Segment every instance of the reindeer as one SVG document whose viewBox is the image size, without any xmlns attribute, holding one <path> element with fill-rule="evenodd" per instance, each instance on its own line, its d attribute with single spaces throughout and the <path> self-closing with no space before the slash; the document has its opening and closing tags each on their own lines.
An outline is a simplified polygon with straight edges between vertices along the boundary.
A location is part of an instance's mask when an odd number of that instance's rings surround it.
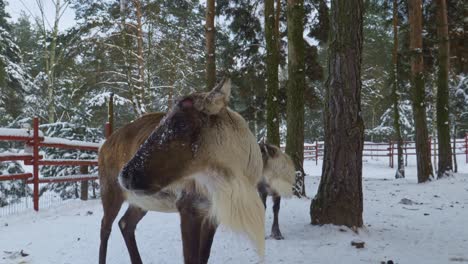
<svg viewBox="0 0 468 264">
<path fill-rule="evenodd" d="M 279 227 L 279 223 L 278 216 L 280 208 L 281 197 L 291 197 L 293 193 L 293 185 L 295 181 L 295 170 L 294 163 L 288 155 L 284 153 L 277 147 L 273 145 L 264 143 L 259 144 L 261 150 L 263 162 L 263 177 L 261 182 L 257 186 L 258 190 L 265 208 L 266 210 L 266 199 L 268 195 L 272 195 L 274 217 L 270 237 L 279 240 L 284 239 Z"/>
<path fill-rule="evenodd" d="M 159 113 L 147 114 L 115 132 L 101 147 L 99 155 L 99 174 L 101 185 L 101 196 L 104 212 L 101 224 L 99 263 L 106 263 L 107 245 L 112 225 L 125 199 L 130 205 L 118 224 L 126 244 L 132 263 L 142 263 L 136 243 L 134 232 L 137 224 L 145 215 L 147 211 L 176 212 L 180 213 L 184 259 L 185 263 L 207 263 L 214 235 L 218 224 L 222 224 L 235 232 L 245 234 L 254 244 L 258 254 L 263 258 L 264 252 L 264 208 L 255 187 L 262 181 L 263 164 L 261 151 L 245 120 L 238 114 L 227 107 L 230 91 L 230 81 L 225 81 L 206 93 L 194 93 L 178 100 L 172 110 L 166 115 Z"/>
</svg>

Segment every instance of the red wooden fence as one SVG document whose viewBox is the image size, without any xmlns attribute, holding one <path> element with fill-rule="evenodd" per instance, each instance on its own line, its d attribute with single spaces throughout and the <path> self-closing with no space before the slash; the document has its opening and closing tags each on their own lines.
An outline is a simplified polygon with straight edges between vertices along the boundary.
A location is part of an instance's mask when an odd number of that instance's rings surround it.
<svg viewBox="0 0 468 264">
<path fill-rule="evenodd" d="M 25 142 L 27 147 L 32 148 L 32 152 L 29 150 L 25 150 L 29 153 L 15 154 L 17 153 L 6 153 L 0 154 L 0 161 L 24 161 L 24 165 L 33 165 L 33 173 L 12 174 L 6 175 L 0 175 L 0 181 L 13 180 L 25 180 L 29 184 L 33 184 L 33 198 L 34 210 L 39 211 L 39 183 L 68 182 L 73 182 L 94 180 L 99 177 L 94 174 L 87 174 L 71 175 L 59 177 L 49 177 L 43 178 L 39 177 L 39 166 L 78 166 L 82 167 L 91 166 L 98 166 L 97 160 L 53 159 L 44 159 L 39 153 L 39 148 L 44 147 L 66 149 L 73 149 L 91 151 L 98 151 L 99 147 L 98 143 L 69 140 L 57 138 L 44 137 L 39 129 L 39 120 L 36 116 L 33 121 L 33 125 L 32 136 L 30 130 L 22 129 L 0 129 L 0 141 L 16 141 Z M 110 126 L 106 123 L 106 136 L 110 134 Z"/>
<path fill-rule="evenodd" d="M 389 157 L 389 165 L 392 169 L 394 166 L 394 160 L 397 153 L 397 143 L 393 141 L 388 142 L 390 143 L 372 143 L 366 142 L 364 143 L 363 154 L 364 157 Z M 312 144 L 304 144 L 304 158 L 315 160 L 318 165 L 319 158 L 323 158 L 324 145 L 323 142 L 316 142 Z M 452 152 L 456 155 L 464 155 L 465 157 L 466 163 L 468 163 L 468 133 L 466 133 L 465 137 L 461 139 L 456 139 L 456 148 L 453 147 L 453 140 L 451 143 L 452 148 Z M 414 142 L 410 141 L 405 141 L 403 145 L 403 151 L 406 156 L 416 155 L 416 151 L 415 149 Z M 430 139 L 429 141 L 431 156 L 437 157 L 438 153 L 437 141 Z"/>
<path fill-rule="evenodd" d="M 32 136 L 30 130 L 22 129 L 0 129 L 0 141 L 16 141 L 25 142 L 26 146 L 33 148 L 25 153 L 0 153 L 0 162 L 5 161 L 24 161 L 24 164 L 33 166 L 33 172 L 31 173 L 0 175 L 0 181 L 15 180 L 26 180 L 26 182 L 33 185 L 33 201 L 35 210 L 39 211 L 39 183 L 68 182 L 88 181 L 98 179 L 98 175 L 89 174 L 71 175 L 59 177 L 55 177 L 39 178 L 39 166 L 98 166 L 97 160 L 45 159 L 39 153 L 39 147 L 49 147 L 65 149 L 73 149 L 91 151 L 98 151 L 99 147 L 99 143 L 68 140 L 57 138 L 44 137 L 39 129 L 39 120 L 36 116 L 33 121 L 33 125 Z M 389 166 L 393 168 L 394 164 L 394 157 L 396 154 L 396 142 L 382 143 L 364 143 L 363 156 L 376 157 L 389 157 Z M 324 147 L 323 143 L 317 142 L 313 144 L 304 144 L 304 159 L 314 159 L 317 165 L 320 157 L 323 157 L 323 153 Z M 457 155 L 465 155 L 466 159 L 466 163 L 468 163 L 468 132 L 463 139 L 457 139 L 458 147 L 452 150 Z M 415 151 L 414 142 L 404 142 L 403 150 L 405 155 L 416 155 Z M 106 122 L 105 129 L 105 134 L 106 138 L 112 133 L 112 124 Z M 437 150 L 435 146 L 430 153 L 434 156 L 437 155 Z M 436 146 L 435 140 L 433 145 Z"/>
</svg>

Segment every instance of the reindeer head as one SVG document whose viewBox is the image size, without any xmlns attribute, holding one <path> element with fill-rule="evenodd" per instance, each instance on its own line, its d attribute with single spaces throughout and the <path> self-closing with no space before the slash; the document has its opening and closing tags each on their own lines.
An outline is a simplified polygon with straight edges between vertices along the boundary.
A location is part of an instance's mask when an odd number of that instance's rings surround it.
<svg viewBox="0 0 468 264">
<path fill-rule="evenodd" d="M 119 176 L 120 186 L 129 191 L 136 193 L 149 194 L 156 193 L 173 182 L 187 175 L 191 164 L 197 151 L 200 140 L 200 134 L 201 130 L 207 123 L 207 118 L 218 114 L 226 109 L 230 93 L 230 81 L 226 80 L 216 86 L 212 91 L 203 93 L 194 93 L 178 99 L 171 111 L 167 113 L 165 117 L 148 138 L 140 147 L 134 156 L 124 167 Z"/>
</svg>

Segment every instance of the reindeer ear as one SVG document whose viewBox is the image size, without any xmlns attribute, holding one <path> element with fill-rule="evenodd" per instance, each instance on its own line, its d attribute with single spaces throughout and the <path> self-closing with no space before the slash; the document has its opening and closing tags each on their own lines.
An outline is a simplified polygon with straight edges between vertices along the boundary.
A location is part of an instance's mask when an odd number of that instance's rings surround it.
<svg viewBox="0 0 468 264">
<path fill-rule="evenodd" d="M 267 144 L 265 145 L 268 152 L 268 155 L 271 157 L 276 157 L 277 153 L 278 153 L 278 149 L 274 146 L 269 144 Z"/>
<path fill-rule="evenodd" d="M 205 99 L 204 104 L 204 112 L 210 115 L 217 114 L 222 108 L 226 107 L 229 101 L 231 90 L 231 79 L 223 79 L 223 81 L 216 85 L 213 90 L 209 92 Z"/>
</svg>

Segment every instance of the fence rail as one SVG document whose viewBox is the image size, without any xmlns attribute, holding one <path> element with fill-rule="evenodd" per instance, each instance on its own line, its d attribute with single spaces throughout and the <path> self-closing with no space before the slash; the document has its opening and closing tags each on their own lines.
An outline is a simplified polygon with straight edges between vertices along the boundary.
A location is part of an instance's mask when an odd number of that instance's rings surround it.
<svg viewBox="0 0 468 264">
<path fill-rule="evenodd" d="M 24 142 L 26 147 L 25 149 L 26 153 L 4 153 L 0 154 L 0 162 L 5 161 L 23 161 L 25 165 L 29 165 L 33 167 L 33 173 L 27 173 L 0 175 L 0 181 L 24 180 L 27 183 L 33 185 L 33 209 L 39 211 L 39 183 L 79 182 L 82 182 L 81 199 L 87 199 L 87 191 L 88 181 L 98 179 L 97 174 L 88 174 L 70 175 L 58 177 L 40 177 L 39 172 L 39 166 L 80 166 L 80 172 L 85 171 L 87 174 L 88 166 L 98 166 L 97 160 L 53 159 L 46 159 L 41 155 L 39 155 L 39 147 L 66 149 L 73 149 L 91 151 L 98 151 L 99 147 L 99 143 L 70 140 L 60 138 L 44 137 L 42 132 L 39 129 L 39 120 L 36 116 L 33 120 L 33 130 L 21 129 L 10 129 L 0 128 L 0 141 L 15 141 Z M 106 137 L 109 133 L 109 125 L 106 124 Z M 86 190 L 83 189 L 85 186 Z"/>
<path fill-rule="evenodd" d="M 397 142 L 391 141 L 388 143 L 377 143 L 365 142 L 363 148 L 363 157 L 389 157 L 389 167 L 393 168 L 395 156 L 397 155 Z M 323 158 L 324 150 L 324 143 L 316 141 L 316 142 L 312 144 L 308 143 L 304 144 L 304 158 L 315 160 L 317 166 L 318 164 L 318 159 Z M 456 139 L 454 147 L 453 140 L 451 142 L 452 153 L 457 156 L 461 155 L 465 156 L 465 162 L 468 163 L 468 133 L 466 133 L 464 138 Z M 416 154 L 415 142 L 411 141 L 404 141 L 402 148 L 405 156 L 411 156 Z M 428 143 L 430 146 L 430 150 L 431 156 L 435 159 L 438 154 L 437 139 L 430 139 Z M 284 147 L 282 147 L 283 151 Z"/>
</svg>

